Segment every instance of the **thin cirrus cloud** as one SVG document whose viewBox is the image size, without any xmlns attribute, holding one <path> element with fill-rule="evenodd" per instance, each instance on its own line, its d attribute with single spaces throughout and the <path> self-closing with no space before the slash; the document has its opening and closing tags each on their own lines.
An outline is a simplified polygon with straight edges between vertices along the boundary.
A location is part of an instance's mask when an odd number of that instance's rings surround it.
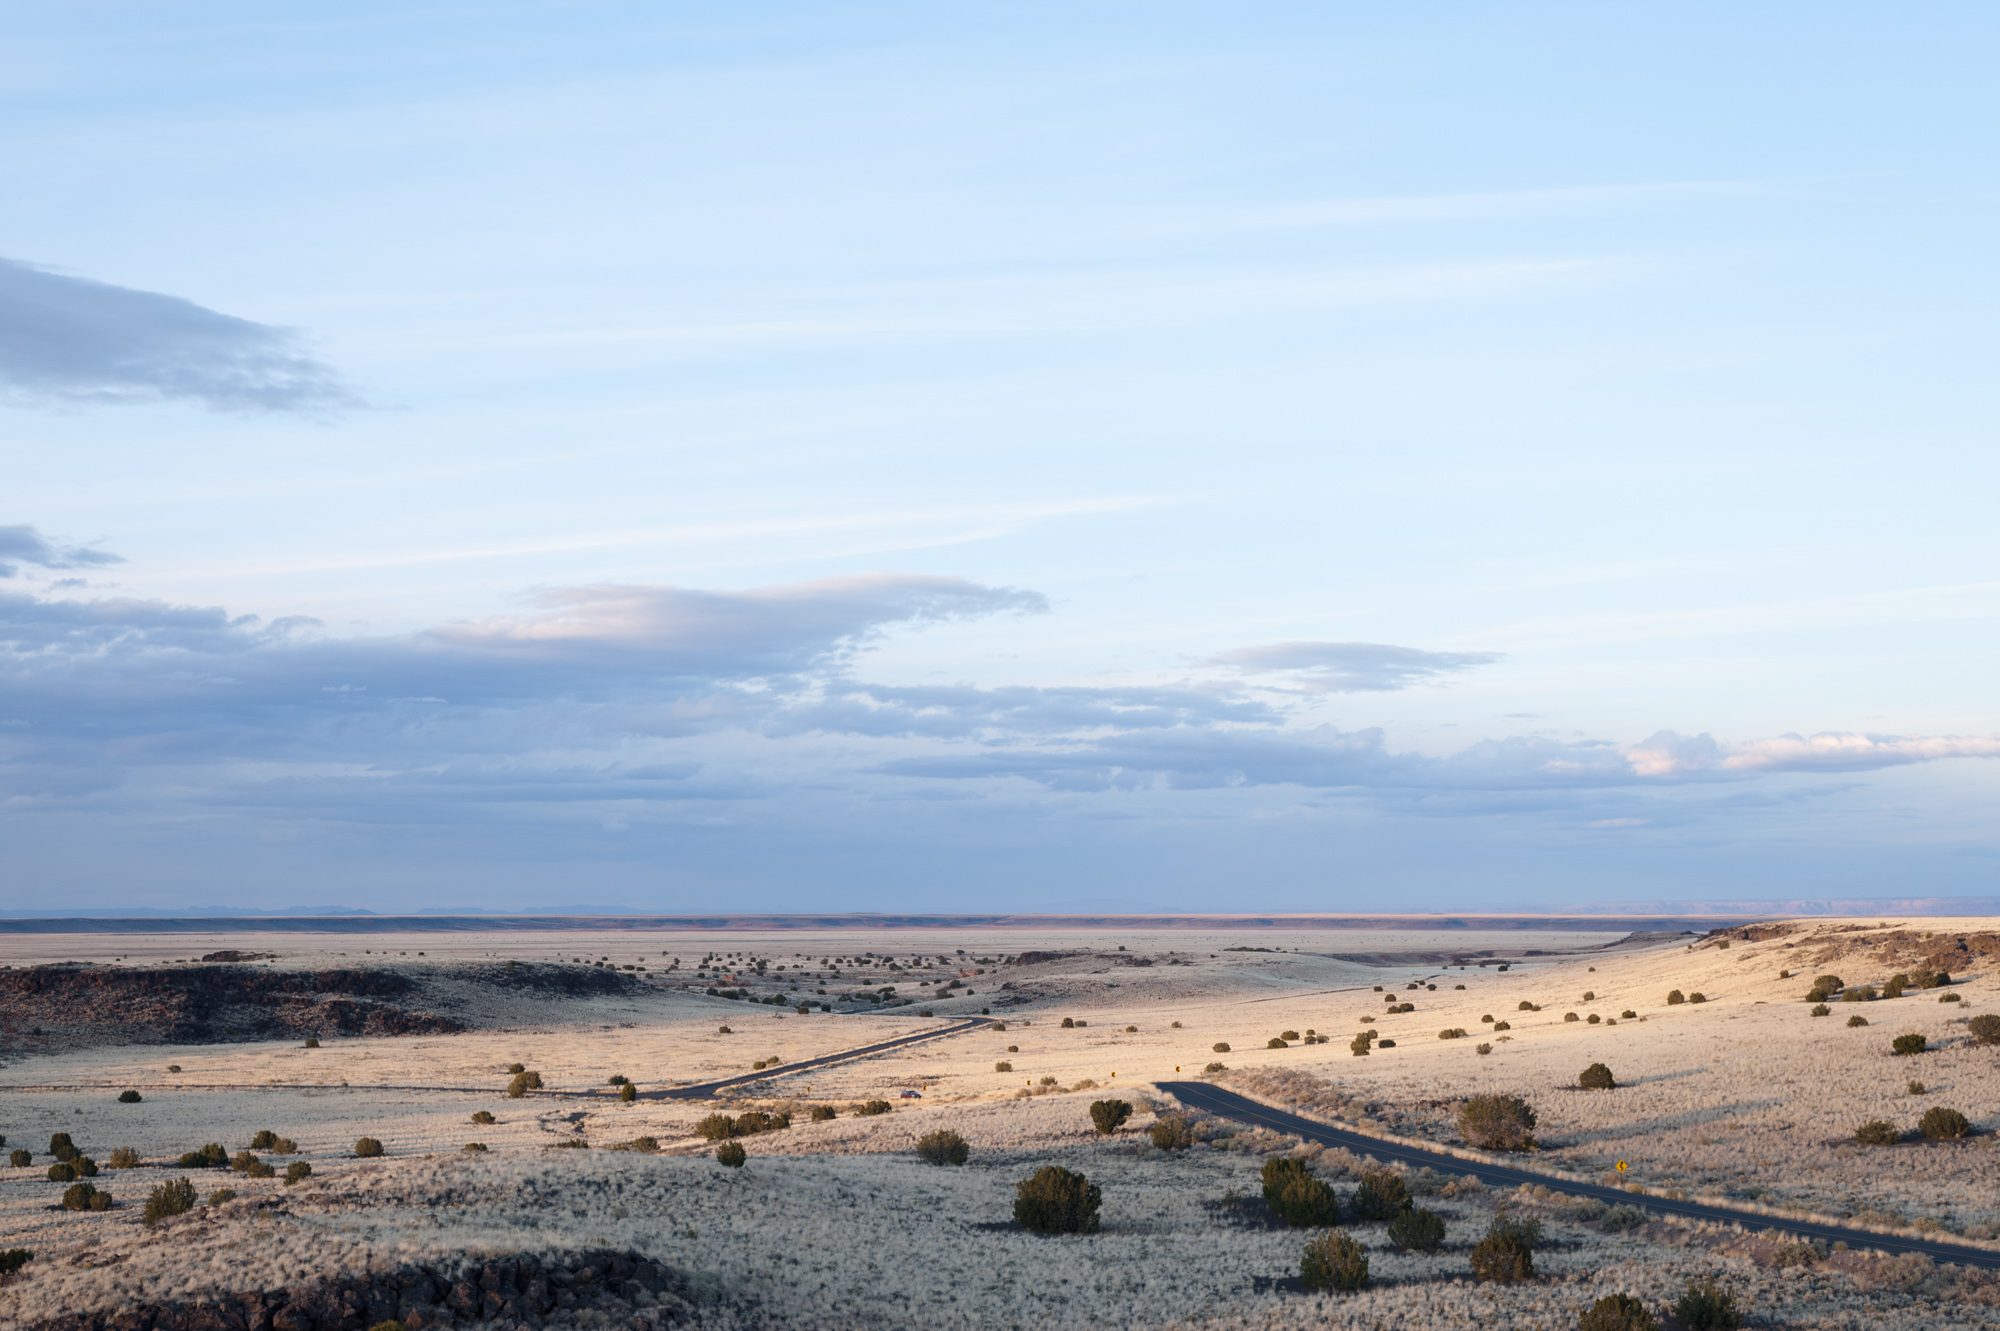
<svg viewBox="0 0 2000 1331">
<path fill-rule="evenodd" d="M 332 368 L 306 350 L 293 331 L 221 313 L 179 297 L 100 282 L 0 257 L 0 398 L 28 404 L 107 405 L 185 401 L 221 411 L 329 415 L 360 406 L 360 399 Z"/>
<path fill-rule="evenodd" d="M 1500 654 L 1488 652 L 1434 651 L 1388 644 L 1357 642 L 1291 641 L 1246 647 L 1213 656 L 1210 663 L 1245 674 L 1275 674 L 1288 676 L 1294 685 L 1310 692 L 1368 692 L 1393 691 L 1428 683 L 1503 659 Z"/>
</svg>

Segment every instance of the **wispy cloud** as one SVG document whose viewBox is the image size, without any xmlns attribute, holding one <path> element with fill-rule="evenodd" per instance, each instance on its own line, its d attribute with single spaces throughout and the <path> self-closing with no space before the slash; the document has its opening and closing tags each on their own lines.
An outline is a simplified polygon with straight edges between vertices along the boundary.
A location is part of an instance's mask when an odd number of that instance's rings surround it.
<svg viewBox="0 0 2000 1331">
<path fill-rule="evenodd" d="M 1492 652 L 1434 651 L 1395 645 L 1358 642 L 1292 641 L 1245 647 L 1212 657 L 1212 663 L 1247 674 L 1277 674 L 1290 677 L 1296 686 L 1312 692 L 1347 692 L 1392 691 L 1437 681 L 1446 676 L 1499 661 L 1503 656 Z"/>
<path fill-rule="evenodd" d="M 100 567 L 123 562 L 119 555 L 90 547 L 53 541 L 29 525 L 0 525 L 0 577 L 14 577 L 20 563 L 47 569 L 66 570 Z"/>
<path fill-rule="evenodd" d="M 359 398 L 330 367 L 307 351 L 295 332 L 220 313 L 178 297 L 90 280 L 0 257 L 0 397 L 28 404 L 120 404 L 179 400 L 199 403 L 215 410 L 328 414 L 359 406 Z"/>
</svg>

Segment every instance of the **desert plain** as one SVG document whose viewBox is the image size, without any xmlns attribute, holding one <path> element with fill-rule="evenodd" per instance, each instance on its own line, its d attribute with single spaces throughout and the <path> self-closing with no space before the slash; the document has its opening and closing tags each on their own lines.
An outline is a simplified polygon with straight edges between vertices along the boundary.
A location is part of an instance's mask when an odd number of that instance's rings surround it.
<svg viewBox="0 0 2000 1331">
<path fill-rule="evenodd" d="M 1570 1328 L 1597 1297 L 1626 1292 L 1665 1314 L 1690 1282 L 1716 1280 L 1759 1327 L 2000 1326 L 2000 1272 L 1684 1221 L 1536 1187 L 1487 1188 L 1429 1168 L 1396 1170 L 1412 1200 L 1446 1225 L 1434 1251 L 1392 1243 L 1382 1220 L 1349 1213 L 1339 1227 L 1365 1250 L 1369 1281 L 1352 1292 L 1313 1291 L 1299 1281 L 1304 1231 L 1272 1218 L 1259 1196 L 1265 1161 L 1296 1156 L 1346 1202 L 1370 1160 L 1180 1106 L 1158 1083 L 1197 1080 L 1382 1139 L 1467 1150 L 1457 1112 L 1470 1095 L 1516 1096 L 1533 1108 L 1535 1148 L 1507 1159 L 1548 1175 L 2000 1251 L 2000 1051 L 1973 1019 L 2000 1011 L 2000 920 L 1918 918 L 1769 921 L 1686 930 L 1603 923 L 1289 926 L 644 929 L 0 934 L 0 1159 L 0 1249 L 31 1253 L 0 1285 L 0 1324 L 9 1327 L 442 1325 L 745 1328 Z M 1050 1164 L 1084 1175 L 1102 1194 L 1096 1232 L 1044 1236 L 1013 1223 L 1017 1184 Z M 1475 1280 L 1467 1255 L 1500 1214 L 1540 1226 L 1531 1279 Z M 65 1209 L 50 1139 L 63 1132 L 93 1163 L 108 1209 Z M 736 1136 L 743 1164 L 719 1162 L 715 1114 L 778 1125 Z M 964 1163 L 928 1163 L 915 1143 L 941 1129 L 963 1137 Z M 148 1196 L 179 1178 L 193 1183 L 194 1205 L 148 1219 Z M 1917 1124 L 1939 1107 L 1964 1115 L 1965 1135 L 1927 1138 Z M 1131 1114 L 1101 1133 L 1091 1105 L 1123 1099 Z M 1191 1145 L 1162 1149 L 1150 1129 L 1167 1118 Z M 873 1055 L 791 1066 L 934 1031 Z M 1612 1089 L 1578 1085 L 1593 1063 L 1614 1074 Z M 1857 1141 L 1869 1121 L 1891 1124 L 1893 1140 Z M 234 1161 L 183 1162 L 214 1142 Z"/>
</svg>

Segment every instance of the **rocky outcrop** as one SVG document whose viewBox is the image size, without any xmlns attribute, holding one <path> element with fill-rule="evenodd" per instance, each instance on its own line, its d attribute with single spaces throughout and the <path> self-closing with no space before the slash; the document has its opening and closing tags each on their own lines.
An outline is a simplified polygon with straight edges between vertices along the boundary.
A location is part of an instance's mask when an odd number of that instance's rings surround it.
<svg viewBox="0 0 2000 1331">
<path fill-rule="evenodd" d="M 522 1253 L 407 1266 L 264 1291 L 231 1294 L 63 1316 L 30 1324 L 30 1331 L 364 1331 L 389 1321 L 413 1331 L 484 1324 L 513 1328 L 591 1326 L 642 1328 L 671 1326 L 684 1320 L 693 1306 L 686 1282 L 668 1267 L 634 1252 L 597 1249 L 563 1254 Z"/>
</svg>

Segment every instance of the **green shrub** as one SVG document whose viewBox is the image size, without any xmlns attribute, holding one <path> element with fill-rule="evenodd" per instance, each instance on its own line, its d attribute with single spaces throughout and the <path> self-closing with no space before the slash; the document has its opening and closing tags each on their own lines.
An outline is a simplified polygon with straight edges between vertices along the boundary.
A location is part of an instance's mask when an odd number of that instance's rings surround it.
<svg viewBox="0 0 2000 1331">
<path fill-rule="evenodd" d="M 875 1116 L 892 1113 L 893 1106 L 884 1099 L 871 1099 L 856 1106 L 853 1112 L 858 1116 Z"/>
<path fill-rule="evenodd" d="M 725 1141 L 716 1148 L 715 1157 L 718 1163 L 726 1167 L 735 1168 L 742 1167 L 747 1161 L 747 1152 L 740 1143 L 733 1141 Z"/>
<path fill-rule="evenodd" d="M 1014 1208 L 1014 1223 L 1031 1232 L 1057 1234 L 1094 1233 L 1098 1229 L 1101 1192 L 1082 1175 L 1057 1166 L 1044 1166 L 1018 1185 Z"/>
<path fill-rule="evenodd" d="M 1460 1104 L 1457 1117 L 1460 1134 L 1469 1145 L 1490 1150 L 1525 1151 L 1534 1147 L 1533 1130 L 1536 1124 L 1536 1116 L 1531 1106 L 1519 1098 L 1493 1094 L 1471 1096 Z"/>
<path fill-rule="evenodd" d="M 1300 1039 L 1299 1033 L 1294 1030 L 1287 1030 L 1280 1033 L 1278 1039 L 1285 1042 L 1295 1042 Z"/>
<path fill-rule="evenodd" d="M 1938 1002 L 1942 1004 L 1954 1004 L 1962 1001 L 1962 996 L 1954 992 L 1949 992 L 1942 995 L 1938 998 Z"/>
<path fill-rule="evenodd" d="M 997 1073 L 1011 1073 L 1015 1070 L 1011 1061 L 1002 1060 L 995 1063 L 994 1070 Z"/>
<path fill-rule="evenodd" d="M 1355 1056 L 1366 1056 L 1371 1053 L 1375 1035 L 1373 1031 L 1364 1031 L 1350 1041 L 1350 1051 Z"/>
<path fill-rule="evenodd" d="M 196 1203 L 196 1191 L 193 1184 L 184 1177 L 160 1183 L 151 1191 L 143 1209 L 143 1222 L 148 1225 L 192 1210 Z"/>
<path fill-rule="evenodd" d="M 1638 1015 L 1635 1010 L 1630 1009 L 1626 1009 L 1620 1012 L 1620 1020 L 1627 1020 L 1636 1019 Z"/>
<path fill-rule="evenodd" d="M 354 1143 L 353 1155 L 358 1158 L 373 1158 L 382 1156 L 385 1152 L 382 1143 L 377 1139 L 367 1136 L 363 1136 Z"/>
<path fill-rule="evenodd" d="M 490 1111 L 480 1110 L 471 1115 L 471 1122 L 478 1125 L 492 1125 L 498 1120 Z"/>
<path fill-rule="evenodd" d="M 1214 1075 L 1228 1071 L 1226 1065 L 1218 1061 L 1212 1061 L 1205 1065 L 1204 1070 L 1204 1075 Z"/>
<path fill-rule="evenodd" d="M 100 1190 L 88 1182 L 76 1182 L 66 1189 L 61 1200 L 62 1207 L 67 1210 L 99 1212 L 110 1209 L 113 1200 L 111 1194 Z"/>
<path fill-rule="evenodd" d="M 1743 1325 L 1743 1319 L 1735 1304 L 1733 1295 L 1710 1278 L 1689 1285 L 1675 1304 L 1675 1316 L 1687 1331 L 1733 1331 Z"/>
<path fill-rule="evenodd" d="M 1468 1033 L 1465 1028 L 1446 1028 L 1439 1032 L 1439 1039 L 1452 1039 L 1465 1038 Z"/>
<path fill-rule="evenodd" d="M 620 1086 L 619 1097 L 622 1102 L 629 1104 L 635 1102 L 637 1097 L 636 1086 L 628 1082 Z"/>
<path fill-rule="evenodd" d="M 464 1144 L 461 1148 L 462 1153 L 471 1154 L 488 1153 L 489 1147 L 484 1143 L 475 1141 Z"/>
<path fill-rule="evenodd" d="M 1272 1049 L 1283 1049 L 1288 1047 L 1287 1043 L 1283 1038 L 1274 1036 L 1267 1041 L 1267 1048 Z"/>
<path fill-rule="evenodd" d="M 1384 1038 L 1376 1041 L 1376 1048 L 1381 1049 L 1387 1049 L 1396 1047 L 1396 1040 Z"/>
<path fill-rule="evenodd" d="M 1700 1004 L 1707 1002 L 1706 995 L 1700 991 L 1696 991 L 1688 995 L 1687 1001 L 1691 1004 Z"/>
<path fill-rule="evenodd" d="M 1272 1214 L 1294 1227 L 1329 1226 L 1338 1223 L 1338 1203 L 1333 1189 L 1313 1175 L 1302 1160 L 1274 1157 L 1265 1161 L 1262 1170 L 1263 1197 Z"/>
<path fill-rule="evenodd" d="M 118 1102 L 124 1104 L 140 1103 L 144 1097 L 135 1089 L 128 1089 L 120 1092 L 117 1098 Z"/>
<path fill-rule="evenodd" d="M 1846 1025 L 1850 1028 L 1866 1027 L 1870 1024 L 1866 1018 L 1858 1014 L 1853 1014 L 1848 1019 Z"/>
<path fill-rule="evenodd" d="M 938 1166 L 956 1166 L 965 1164 L 969 1156 L 969 1145 L 961 1135 L 948 1129 L 939 1129 L 924 1135 L 917 1140 L 915 1149 L 918 1156 L 927 1163 Z"/>
<path fill-rule="evenodd" d="M 1493 1032 L 1497 1033 L 1511 1030 L 1511 1022 L 1503 1020 L 1495 1023 L 1493 1027 Z"/>
<path fill-rule="evenodd" d="M 1158 1117 L 1148 1130 L 1150 1140 L 1153 1146 L 1162 1150 L 1172 1151 L 1185 1149 L 1193 1145 L 1195 1138 L 1191 1120 L 1184 1115 L 1169 1114 Z"/>
<path fill-rule="evenodd" d="M 1969 1019 L 1967 1026 L 1969 1032 L 1980 1045 L 2000 1045 L 2000 1015 L 1990 1014 L 1983 1014 Z"/>
<path fill-rule="evenodd" d="M 1910 985 L 1909 975 L 1902 973 L 1898 973 L 1890 978 L 1884 985 L 1882 989 L 1882 998 L 1887 999 L 1893 999 L 1901 996 Z"/>
<path fill-rule="evenodd" d="M 1364 1249 L 1350 1237 L 1336 1231 L 1330 1231 L 1308 1240 L 1302 1252 L 1300 1272 L 1302 1282 L 1310 1289 L 1350 1292 L 1364 1287 L 1368 1279 L 1368 1263 Z"/>
<path fill-rule="evenodd" d="M 9 1164 L 15 1167 L 23 1167 L 32 1164 L 33 1157 L 31 1152 L 25 1149 L 17 1148 L 11 1151 L 9 1157 Z"/>
<path fill-rule="evenodd" d="M 1822 1017 L 1830 1015 L 1831 1010 L 1829 1006 L 1823 1002 L 1817 1004 L 1810 1010 L 1809 1015 L 1813 1017 Z"/>
<path fill-rule="evenodd" d="M 1581 1020 L 1579 1014 L 1573 1011 L 1565 1013 L 1563 1019 L 1565 1023 L 1575 1023 Z"/>
<path fill-rule="evenodd" d="M 48 1166 L 46 1175 L 50 1182 L 67 1183 L 77 1178 L 77 1171 L 71 1163 L 64 1161 L 57 1161 Z"/>
<path fill-rule="evenodd" d="M 1892 1051 L 1894 1055 L 1901 1056 L 1920 1054 L 1926 1051 L 1928 1045 L 1927 1038 L 1919 1033 L 1910 1033 L 1896 1036 L 1892 1041 Z"/>
<path fill-rule="evenodd" d="M 303 1043 L 303 1047 L 307 1049 L 317 1049 L 321 1047 L 321 1041 L 316 1037 L 308 1037 Z"/>
<path fill-rule="evenodd" d="M 814 1122 L 821 1122 L 834 1120 L 838 1115 L 836 1108 L 830 1105 L 821 1104 L 812 1106 L 809 1112 L 809 1119 Z"/>
<path fill-rule="evenodd" d="M 300 1160 L 291 1162 L 287 1165 L 284 1176 L 285 1182 L 288 1186 L 296 1183 L 312 1175 L 312 1168 L 309 1162 Z"/>
<path fill-rule="evenodd" d="M 80 1155 L 79 1149 L 75 1146 L 70 1134 L 66 1132 L 58 1132 L 51 1135 L 47 1153 L 59 1161 L 68 1161 Z"/>
<path fill-rule="evenodd" d="M 1912 1096 L 1922 1095 L 1926 1093 L 1926 1086 L 1922 1081 L 1913 1079 L 1906 1083 L 1906 1093 Z"/>
<path fill-rule="evenodd" d="M 1900 1134 L 1894 1125 L 1884 1120 L 1877 1119 L 1865 1122 L 1855 1130 L 1854 1138 L 1858 1143 L 1870 1145 L 1893 1145 L 1900 1139 Z"/>
<path fill-rule="evenodd" d="M 1483 1056 L 1492 1054 L 1494 1046 L 1491 1042 L 1481 1042 L 1476 1047 L 1476 1053 Z"/>
<path fill-rule="evenodd" d="M 229 1155 L 225 1148 L 219 1143 L 210 1142 L 196 1151 L 185 1153 L 177 1160 L 180 1168 L 227 1168 L 229 1163 Z"/>
<path fill-rule="evenodd" d="M 238 1194 L 233 1189 L 227 1188 L 213 1190 L 207 1199 L 208 1206 L 220 1206 L 234 1200 Z"/>
<path fill-rule="evenodd" d="M 1590 1065 L 1578 1076 L 1578 1086 L 1585 1089 L 1614 1089 L 1616 1084 L 1613 1074 L 1606 1064 L 1599 1062 Z"/>
<path fill-rule="evenodd" d="M 1401 1175 L 1390 1169 L 1372 1166 L 1361 1169 L 1357 1187 L 1350 1199 L 1350 1209 L 1357 1218 L 1364 1220 L 1389 1220 L 1410 1205 L 1407 1187 Z"/>
<path fill-rule="evenodd" d="M 1099 1135 L 1110 1135 L 1126 1122 L 1132 1112 L 1132 1104 L 1120 1099 L 1106 1099 L 1095 1101 L 1090 1107 L 1090 1117 Z"/>
<path fill-rule="evenodd" d="M 1636 1297 L 1620 1293 L 1601 1297 L 1579 1318 L 1578 1331 L 1658 1331 L 1659 1322 Z"/>
<path fill-rule="evenodd" d="M 1498 1283 L 1515 1283 L 1531 1279 L 1534 1274 L 1532 1255 L 1534 1246 L 1539 1240 L 1539 1226 L 1534 1220 L 1520 1220 L 1503 1213 L 1494 1219 L 1485 1235 L 1474 1248 L 1471 1255 L 1471 1268 L 1476 1280 Z"/>
<path fill-rule="evenodd" d="M 1966 1116 L 1954 1109 L 1936 1106 L 1925 1111 L 1919 1121 L 1918 1130 L 1926 1139 L 1941 1140 L 1963 1138 L 1970 1134 L 1970 1125 Z"/>
<path fill-rule="evenodd" d="M 1669 992 L 1666 998 L 1666 1002 L 1669 1006 L 1680 1005 L 1686 1001 L 1685 995 L 1679 989 L 1674 989 Z"/>
<path fill-rule="evenodd" d="M 32 1257 L 32 1251 L 24 1248 L 0 1250 L 0 1284 L 4 1284 L 12 1276 L 19 1272 Z"/>
<path fill-rule="evenodd" d="M 525 1074 L 516 1074 L 509 1082 L 505 1089 L 505 1095 L 509 1098 L 524 1098 L 529 1088 Z"/>
<path fill-rule="evenodd" d="M 1212 1052 L 1219 1053 L 1226 1053 L 1231 1052 L 1231 1046 L 1226 1042 L 1217 1042 L 1211 1046 Z"/>
<path fill-rule="evenodd" d="M 1421 1208 L 1409 1207 L 1402 1210 L 1391 1219 L 1387 1228 L 1387 1237 L 1398 1249 L 1428 1252 L 1436 1252 L 1444 1241 L 1446 1229 L 1444 1220 L 1435 1213 Z"/>
<path fill-rule="evenodd" d="M 1063 1017 L 1060 1024 L 1062 1029 L 1072 1029 L 1076 1024 L 1073 1018 L 1069 1017 Z"/>
</svg>

